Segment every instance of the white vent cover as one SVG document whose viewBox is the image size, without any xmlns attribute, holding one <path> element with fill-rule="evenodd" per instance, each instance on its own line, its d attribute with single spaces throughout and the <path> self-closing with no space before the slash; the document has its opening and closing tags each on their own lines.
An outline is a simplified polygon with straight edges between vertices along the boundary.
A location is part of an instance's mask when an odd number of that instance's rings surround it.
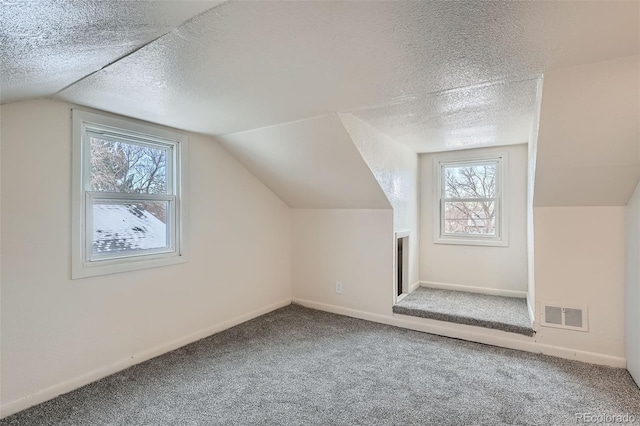
<svg viewBox="0 0 640 426">
<path fill-rule="evenodd" d="M 542 305 L 541 320 L 541 326 L 560 328 L 581 331 L 588 331 L 587 312 L 587 307 L 566 306 L 562 306 L 559 304 L 554 304 L 550 303 Z"/>
</svg>

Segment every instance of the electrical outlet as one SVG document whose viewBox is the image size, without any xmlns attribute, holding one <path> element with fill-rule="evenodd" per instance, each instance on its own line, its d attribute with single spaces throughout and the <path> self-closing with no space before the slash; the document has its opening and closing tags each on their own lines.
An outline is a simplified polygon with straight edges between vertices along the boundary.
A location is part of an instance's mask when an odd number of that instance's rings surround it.
<svg viewBox="0 0 640 426">
<path fill-rule="evenodd" d="M 335 292 L 338 294 L 342 294 L 343 290 L 343 286 L 342 282 L 336 282 L 335 285 Z"/>
</svg>

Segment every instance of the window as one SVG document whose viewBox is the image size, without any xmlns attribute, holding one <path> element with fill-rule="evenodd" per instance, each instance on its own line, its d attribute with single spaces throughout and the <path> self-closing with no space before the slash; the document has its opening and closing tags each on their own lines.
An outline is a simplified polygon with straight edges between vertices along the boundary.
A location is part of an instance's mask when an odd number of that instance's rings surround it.
<svg viewBox="0 0 640 426">
<path fill-rule="evenodd" d="M 157 127 L 73 109 L 74 168 L 73 173 L 74 184 L 73 253 L 73 278 L 92 276 L 171 264 L 186 261 L 183 250 L 184 239 L 181 165 L 185 154 L 186 136 Z"/>
<path fill-rule="evenodd" d="M 435 163 L 438 200 L 437 207 L 436 243 L 476 245 L 485 245 L 504 246 L 508 244 L 506 237 L 506 228 L 504 218 L 505 212 L 503 200 L 504 192 L 503 177 L 503 163 L 507 154 L 503 154 L 495 157 L 475 157 L 462 160 L 448 161 L 437 159 Z"/>
</svg>

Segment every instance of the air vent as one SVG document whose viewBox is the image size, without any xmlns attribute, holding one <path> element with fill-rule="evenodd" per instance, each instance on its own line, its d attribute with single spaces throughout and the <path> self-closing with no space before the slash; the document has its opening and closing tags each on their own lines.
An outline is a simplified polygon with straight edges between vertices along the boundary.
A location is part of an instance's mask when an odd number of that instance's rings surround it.
<svg viewBox="0 0 640 426">
<path fill-rule="evenodd" d="M 553 306 L 545 306 L 545 321 L 550 324 L 558 325 L 562 325 L 562 308 Z"/>
<path fill-rule="evenodd" d="M 542 326 L 567 329 L 581 331 L 588 331 L 587 322 L 587 307 L 566 306 L 562 306 L 559 304 L 543 304 L 541 323 Z"/>
<path fill-rule="evenodd" d="M 582 309 L 578 309 L 564 308 L 565 318 L 565 325 L 567 326 L 579 328 L 583 328 L 583 314 L 582 316 L 583 311 Z"/>
</svg>

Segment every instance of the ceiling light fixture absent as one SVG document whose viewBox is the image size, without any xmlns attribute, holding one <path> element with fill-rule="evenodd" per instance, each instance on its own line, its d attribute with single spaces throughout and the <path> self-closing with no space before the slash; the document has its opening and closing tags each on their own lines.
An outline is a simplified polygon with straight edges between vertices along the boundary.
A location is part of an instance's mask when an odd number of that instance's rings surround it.
<svg viewBox="0 0 640 426">
<path fill-rule="evenodd" d="M 498 143 L 497 138 L 497 125 L 484 125 L 482 126 L 478 126 L 454 129 L 446 131 L 444 137 L 445 141 L 445 145 L 449 148 L 474 147 L 494 145 Z"/>
</svg>

